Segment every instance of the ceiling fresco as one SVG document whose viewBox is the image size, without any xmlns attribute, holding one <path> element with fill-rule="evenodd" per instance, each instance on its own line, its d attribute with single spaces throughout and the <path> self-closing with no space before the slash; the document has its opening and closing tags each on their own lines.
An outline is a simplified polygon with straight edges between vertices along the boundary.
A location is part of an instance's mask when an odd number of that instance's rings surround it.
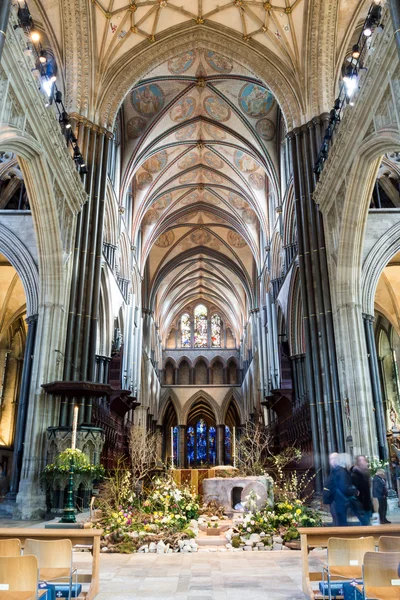
<svg viewBox="0 0 400 600">
<path fill-rule="evenodd" d="M 223 55 L 201 47 L 174 56 L 152 71 L 129 92 L 122 107 L 122 120 L 125 124 L 122 187 L 122 196 L 127 189 L 132 188 L 134 203 L 134 237 L 140 233 L 142 252 L 141 270 L 149 281 L 150 295 L 149 302 L 154 311 L 164 343 L 168 337 L 170 328 L 189 303 L 205 300 L 218 307 L 225 320 L 229 323 L 238 344 L 253 305 L 261 254 L 261 234 L 267 230 L 268 197 L 271 193 L 280 194 L 277 187 L 279 108 L 272 92 L 244 68 Z"/>
</svg>

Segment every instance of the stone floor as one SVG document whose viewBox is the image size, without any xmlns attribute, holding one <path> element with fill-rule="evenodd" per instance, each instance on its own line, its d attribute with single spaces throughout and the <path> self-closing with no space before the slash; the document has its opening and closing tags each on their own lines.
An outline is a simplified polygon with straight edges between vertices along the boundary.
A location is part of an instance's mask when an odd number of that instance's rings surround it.
<svg viewBox="0 0 400 600">
<path fill-rule="evenodd" d="M 301 559 L 299 551 L 265 553 L 220 553 L 176 554 L 159 555 L 154 554 L 118 555 L 101 555 L 100 592 L 95 600 L 131 600 L 140 598 L 147 600 L 161 599 L 166 600 L 240 600 L 298 600 L 306 598 L 301 589 Z M 87 559 L 83 552 L 74 562 L 83 567 Z"/>
</svg>

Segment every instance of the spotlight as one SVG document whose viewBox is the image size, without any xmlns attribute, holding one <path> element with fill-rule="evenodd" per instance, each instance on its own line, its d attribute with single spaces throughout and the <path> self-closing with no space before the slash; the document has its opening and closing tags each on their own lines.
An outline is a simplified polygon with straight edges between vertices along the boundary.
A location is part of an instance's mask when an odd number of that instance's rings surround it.
<svg viewBox="0 0 400 600">
<path fill-rule="evenodd" d="M 341 101 L 340 98 L 338 98 L 335 100 L 334 107 L 335 110 L 339 110 L 340 108 Z"/>
<path fill-rule="evenodd" d="M 32 41 L 35 43 L 39 42 L 40 38 L 40 33 L 37 31 L 32 31 L 30 35 Z"/>
<path fill-rule="evenodd" d="M 372 29 L 373 23 L 370 17 L 366 22 L 365 27 L 363 31 L 364 36 L 366 37 L 370 37 L 372 34 Z"/>
<path fill-rule="evenodd" d="M 352 58 L 353 58 L 357 60 L 360 56 L 360 49 L 358 44 L 357 44 L 353 46 L 352 51 Z"/>
<path fill-rule="evenodd" d="M 55 94 L 55 102 L 59 104 L 62 103 L 62 92 L 58 90 Z"/>
<path fill-rule="evenodd" d="M 85 175 L 88 174 L 88 170 L 86 166 L 87 165 L 81 165 L 80 168 L 80 173 L 81 175 Z"/>
<path fill-rule="evenodd" d="M 345 85 L 346 89 L 346 93 L 348 97 L 351 97 L 355 91 L 357 87 L 357 73 L 355 69 L 354 71 L 352 65 L 348 65 L 345 70 L 345 74 L 343 77 L 343 81 Z"/>
<path fill-rule="evenodd" d="M 20 4 L 19 3 L 18 10 L 18 17 L 20 22 L 23 27 L 32 27 L 33 22 L 28 8 L 24 2 L 24 6 Z"/>
<path fill-rule="evenodd" d="M 70 129 L 71 127 L 71 125 L 70 120 L 68 115 L 65 111 L 61 114 L 60 118 L 60 122 L 64 124 L 65 129 Z"/>
<path fill-rule="evenodd" d="M 39 56 L 39 60 L 42 65 L 46 64 L 47 60 L 47 52 L 45 50 L 41 50 Z"/>
</svg>

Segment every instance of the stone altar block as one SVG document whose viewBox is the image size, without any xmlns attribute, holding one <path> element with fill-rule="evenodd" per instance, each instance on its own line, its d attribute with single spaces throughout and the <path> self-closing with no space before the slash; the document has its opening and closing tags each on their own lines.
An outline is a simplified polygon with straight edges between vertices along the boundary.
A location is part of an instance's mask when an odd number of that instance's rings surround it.
<svg viewBox="0 0 400 600">
<path fill-rule="evenodd" d="M 259 498 L 257 500 L 257 508 L 260 509 L 266 506 L 272 507 L 274 503 L 273 490 L 273 485 L 270 479 L 266 476 L 248 476 L 246 477 L 233 477 L 227 478 L 211 477 L 203 481 L 203 500 L 205 504 L 215 500 L 227 510 L 232 510 L 238 504 L 243 503 L 250 492 L 254 491 Z"/>
</svg>

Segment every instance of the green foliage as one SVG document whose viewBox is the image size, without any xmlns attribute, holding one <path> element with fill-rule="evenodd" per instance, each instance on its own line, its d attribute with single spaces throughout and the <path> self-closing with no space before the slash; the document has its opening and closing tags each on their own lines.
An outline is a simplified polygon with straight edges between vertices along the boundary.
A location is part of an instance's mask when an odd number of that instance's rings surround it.
<svg viewBox="0 0 400 600">
<path fill-rule="evenodd" d="M 240 542 L 241 544 L 240 537 L 238 536 L 233 536 L 231 540 L 231 545 L 232 543 L 233 548 L 240 548 Z"/>
<path fill-rule="evenodd" d="M 85 475 L 92 480 L 98 479 L 102 479 L 105 471 L 103 465 L 94 465 L 90 463 L 88 457 L 81 450 L 69 448 L 58 454 L 55 459 L 54 463 L 46 465 L 43 473 L 46 480 L 49 481 L 53 479 L 55 475 L 65 475 L 69 473 L 71 466 L 71 462 L 73 462 L 75 474 Z"/>
</svg>

